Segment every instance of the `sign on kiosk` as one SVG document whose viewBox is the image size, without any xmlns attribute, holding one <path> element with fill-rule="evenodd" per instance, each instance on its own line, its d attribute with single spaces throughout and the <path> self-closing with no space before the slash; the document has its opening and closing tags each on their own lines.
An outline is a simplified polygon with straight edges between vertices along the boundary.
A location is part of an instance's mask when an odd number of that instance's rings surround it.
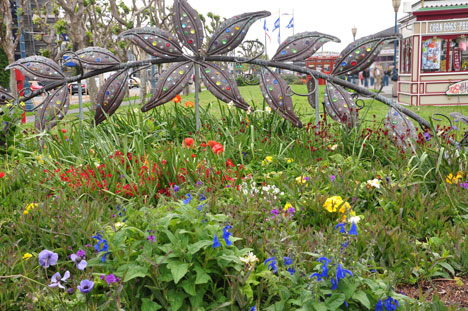
<svg viewBox="0 0 468 311">
<path fill-rule="evenodd" d="M 468 95 L 468 80 L 463 80 L 465 81 L 460 81 L 456 83 L 449 85 L 449 87 L 446 93 L 446 95 Z"/>
</svg>

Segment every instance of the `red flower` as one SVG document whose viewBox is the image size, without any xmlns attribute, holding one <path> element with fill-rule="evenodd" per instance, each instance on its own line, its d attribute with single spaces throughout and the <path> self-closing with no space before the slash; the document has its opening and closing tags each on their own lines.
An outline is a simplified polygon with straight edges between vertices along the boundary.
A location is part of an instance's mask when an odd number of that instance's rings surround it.
<svg viewBox="0 0 468 311">
<path fill-rule="evenodd" d="M 0 178 L 2 178 L 6 175 L 5 174 L 4 172 L 0 172 Z"/>
<path fill-rule="evenodd" d="M 225 164 L 227 168 L 228 167 L 235 167 L 235 166 L 232 161 L 231 159 L 228 159 Z"/>
<path fill-rule="evenodd" d="M 66 133 L 68 131 L 66 129 L 62 129 L 62 133 Z"/>
<path fill-rule="evenodd" d="M 212 148 L 214 145 L 219 144 L 219 143 L 213 140 L 212 140 L 208 141 L 209 148 L 210 146 Z"/>
<path fill-rule="evenodd" d="M 181 101 L 181 97 L 179 93 L 177 96 L 172 99 L 172 102 L 177 103 L 179 103 Z"/>
<path fill-rule="evenodd" d="M 203 142 L 203 144 L 202 142 L 200 146 L 202 147 L 206 147 L 207 145 L 207 144 Z"/>
<path fill-rule="evenodd" d="M 194 139 L 189 137 L 187 138 L 185 138 L 183 143 L 183 147 L 187 146 L 185 147 L 189 148 L 193 145 L 194 141 Z"/>
<path fill-rule="evenodd" d="M 220 144 L 218 143 L 212 146 L 212 150 L 215 154 L 220 155 L 223 151 L 224 153 L 224 147 Z"/>
</svg>

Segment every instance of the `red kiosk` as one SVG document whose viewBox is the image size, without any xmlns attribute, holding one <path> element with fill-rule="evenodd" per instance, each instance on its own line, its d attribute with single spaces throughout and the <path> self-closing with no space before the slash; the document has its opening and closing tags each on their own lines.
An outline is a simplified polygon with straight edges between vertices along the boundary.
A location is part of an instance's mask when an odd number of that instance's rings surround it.
<svg viewBox="0 0 468 311">
<path fill-rule="evenodd" d="M 335 62 L 338 57 L 338 55 L 324 55 L 320 56 L 313 56 L 309 57 L 306 61 L 306 67 L 326 74 L 330 74 L 333 70 L 335 65 Z M 319 85 L 325 85 L 326 83 L 327 82 L 323 79 L 318 79 L 319 83 Z M 307 80 L 311 79 L 310 75 L 307 75 Z"/>
</svg>

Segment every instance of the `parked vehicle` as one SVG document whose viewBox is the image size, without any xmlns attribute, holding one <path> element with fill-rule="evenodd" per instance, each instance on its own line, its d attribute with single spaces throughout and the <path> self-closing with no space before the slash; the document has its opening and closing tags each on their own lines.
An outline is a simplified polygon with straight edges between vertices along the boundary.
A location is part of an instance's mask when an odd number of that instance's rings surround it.
<svg viewBox="0 0 468 311">
<path fill-rule="evenodd" d="M 72 95 L 78 94 L 78 83 L 76 82 L 72 82 L 74 83 L 68 84 L 69 92 L 71 88 L 71 91 Z M 84 95 L 88 94 L 87 84 L 85 80 L 84 79 L 81 83 L 82 95 Z"/>
</svg>

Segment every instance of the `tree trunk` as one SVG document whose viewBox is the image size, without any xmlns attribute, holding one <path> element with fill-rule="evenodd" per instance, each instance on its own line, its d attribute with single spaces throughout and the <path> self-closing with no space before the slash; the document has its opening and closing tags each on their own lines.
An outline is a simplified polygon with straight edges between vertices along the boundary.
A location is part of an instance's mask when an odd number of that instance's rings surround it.
<svg viewBox="0 0 468 311">
<path fill-rule="evenodd" d="M 147 70 L 145 69 L 140 71 L 140 92 L 139 96 L 140 98 L 140 102 L 143 106 L 146 102 L 147 86 Z"/>
<path fill-rule="evenodd" d="M 87 79 L 87 83 L 89 98 L 89 100 L 91 104 L 91 109 L 94 111 L 96 111 L 97 106 L 96 97 L 97 99 L 98 89 L 96 82 L 96 79 L 93 77 Z"/>
</svg>

